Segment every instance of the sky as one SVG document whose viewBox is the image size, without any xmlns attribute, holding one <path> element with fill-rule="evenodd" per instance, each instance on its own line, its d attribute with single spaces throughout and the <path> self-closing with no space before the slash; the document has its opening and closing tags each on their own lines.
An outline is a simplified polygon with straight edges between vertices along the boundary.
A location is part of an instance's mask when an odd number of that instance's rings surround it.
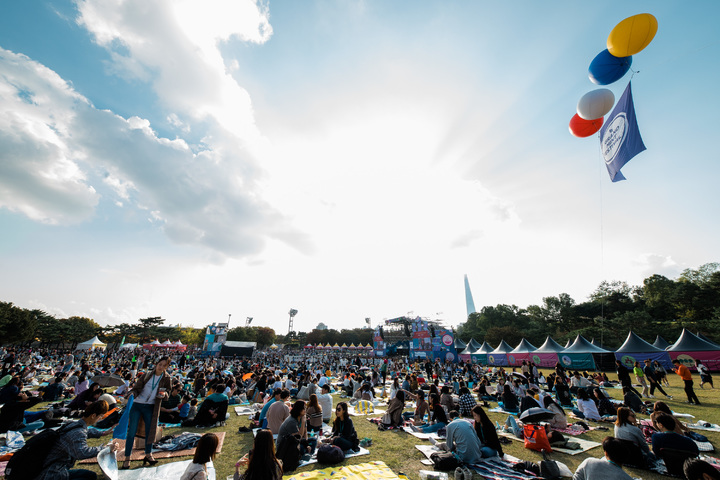
<svg viewBox="0 0 720 480">
<path fill-rule="evenodd" d="M 354 328 L 410 313 L 456 325 L 466 320 L 463 275 L 468 275 L 476 306 L 541 304 L 543 297 L 567 293 L 580 303 L 605 279 L 637 285 L 653 273 L 675 278 L 685 269 L 720 260 L 719 156 L 716 145 L 720 44 L 719 1 L 500 2 L 360 1 L 141 0 L 3 1 L 0 11 L 0 300 L 62 317 L 87 316 L 106 326 L 161 315 L 167 324 L 199 327 L 229 320 L 231 329 L 253 316 L 253 324 L 287 333 L 289 309 L 297 309 L 294 330 L 309 331 L 321 322 L 332 328 Z M 653 13 L 660 27 L 652 43 L 633 57 L 632 89 L 639 128 L 647 149 L 622 168 L 627 181 L 611 183 L 595 137 L 572 137 L 567 128 L 581 95 L 600 87 L 591 83 L 586 71 L 618 21 L 638 13 Z M 631 72 L 608 88 L 619 98 L 632 76 Z"/>
</svg>

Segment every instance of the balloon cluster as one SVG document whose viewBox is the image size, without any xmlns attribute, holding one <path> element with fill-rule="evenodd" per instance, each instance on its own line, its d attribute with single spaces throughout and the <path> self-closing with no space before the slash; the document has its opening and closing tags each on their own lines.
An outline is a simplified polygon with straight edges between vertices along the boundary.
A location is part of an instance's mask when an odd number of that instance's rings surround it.
<svg viewBox="0 0 720 480">
<path fill-rule="evenodd" d="M 608 85 L 622 78 L 632 66 L 632 55 L 640 52 L 652 41 L 657 31 L 658 25 L 656 18 L 647 12 L 629 17 L 623 20 L 614 27 L 607 39 L 607 48 L 601 52 L 594 58 L 589 67 L 589 77 L 592 82 L 598 85 Z M 615 101 L 614 94 L 608 89 L 598 89 L 589 92 L 582 96 L 577 105 L 577 114 L 572 117 L 569 124 L 570 133 L 577 137 L 583 138 L 594 134 L 602 127 L 605 115 L 612 109 Z"/>
</svg>

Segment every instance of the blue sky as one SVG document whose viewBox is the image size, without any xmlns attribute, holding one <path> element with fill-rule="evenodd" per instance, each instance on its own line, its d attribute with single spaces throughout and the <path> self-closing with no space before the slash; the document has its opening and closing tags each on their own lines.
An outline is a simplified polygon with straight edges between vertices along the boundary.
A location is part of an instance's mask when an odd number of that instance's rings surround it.
<svg viewBox="0 0 720 480">
<path fill-rule="evenodd" d="M 289 308 L 297 308 L 296 328 L 308 331 L 320 322 L 336 328 L 354 327 L 411 312 L 457 324 L 465 320 L 463 274 L 468 274 L 477 306 L 507 303 L 524 307 L 565 291 L 581 302 L 604 279 L 638 283 L 655 272 L 674 278 L 683 270 L 718 260 L 720 202 L 717 195 L 720 161 L 714 145 L 720 36 L 714 24 L 720 13 L 718 2 L 480 2 L 413 2 L 89 1 L 71 2 L 0 2 L 0 230 L 1 300 L 63 316 L 86 315 L 105 325 L 161 315 L 173 324 L 200 325 L 248 316 L 285 334 Z M 628 181 L 611 184 L 600 157 L 597 138 L 578 139 L 569 134 L 567 126 L 581 95 L 598 87 L 589 82 L 586 69 L 620 19 L 643 12 L 655 14 L 660 27 L 653 43 L 634 57 L 633 92 L 638 122 L 647 149 L 622 169 Z M 609 86 L 618 99 L 631 74 Z"/>
</svg>

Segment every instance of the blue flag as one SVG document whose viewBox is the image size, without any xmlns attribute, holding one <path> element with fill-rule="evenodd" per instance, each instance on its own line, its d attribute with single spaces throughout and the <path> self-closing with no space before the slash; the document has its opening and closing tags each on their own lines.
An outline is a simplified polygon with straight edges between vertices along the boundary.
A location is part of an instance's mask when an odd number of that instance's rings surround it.
<svg viewBox="0 0 720 480">
<path fill-rule="evenodd" d="M 637 126 L 630 82 L 618 102 L 600 131 L 600 145 L 602 154 L 612 182 L 615 182 L 626 179 L 619 170 L 635 156 L 646 149 Z"/>
</svg>

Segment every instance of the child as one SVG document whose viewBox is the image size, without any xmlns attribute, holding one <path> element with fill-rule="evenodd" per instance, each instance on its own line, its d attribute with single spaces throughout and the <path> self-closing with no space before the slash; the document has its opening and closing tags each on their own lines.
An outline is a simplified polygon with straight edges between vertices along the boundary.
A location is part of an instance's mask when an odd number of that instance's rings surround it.
<svg viewBox="0 0 720 480">
<path fill-rule="evenodd" d="M 193 420 L 195 417 L 197 413 L 197 405 L 198 401 L 197 398 L 193 398 L 190 402 L 190 405 L 186 419 L 187 420 Z"/>
</svg>

